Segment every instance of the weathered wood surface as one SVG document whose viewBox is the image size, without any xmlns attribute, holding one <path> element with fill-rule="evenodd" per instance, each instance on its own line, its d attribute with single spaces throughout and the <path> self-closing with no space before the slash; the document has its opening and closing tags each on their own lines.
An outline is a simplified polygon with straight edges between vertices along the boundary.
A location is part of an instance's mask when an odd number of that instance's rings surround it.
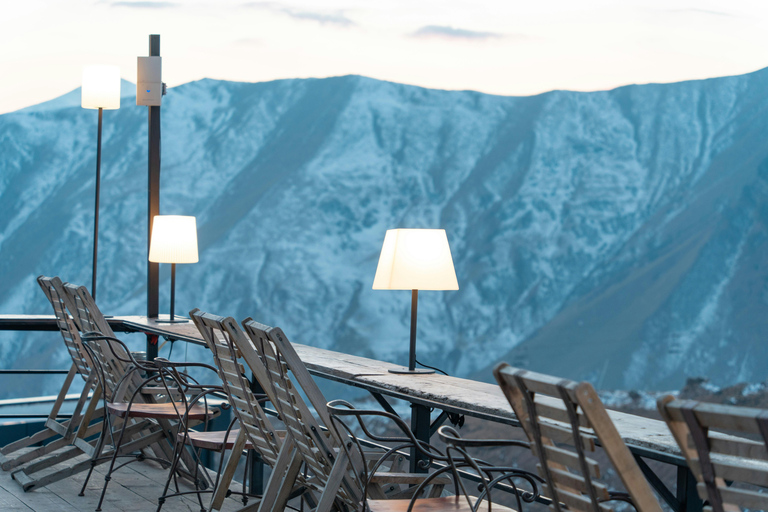
<svg viewBox="0 0 768 512">
<path fill-rule="evenodd" d="M 59 512 L 94 511 L 98 500 L 106 468 L 98 465 L 83 497 L 77 496 L 86 476 L 82 473 L 51 484 L 46 487 L 25 493 L 17 483 L 12 480 L 10 472 L 0 472 L 0 510 L 26 512 Z M 162 491 L 162 484 L 167 476 L 167 469 L 161 469 L 157 464 L 146 462 L 135 462 L 120 469 L 117 474 L 119 478 L 113 481 L 103 506 L 103 510 L 116 511 L 147 512 L 156 510 L 158 497 Z M 163 512 L 196 511 L 201 510 L 193 494 L 182 497 L 168 498 L 162 508 Z M 238 496 L 226 499 L 221 510 L 227 512 L 239 510 L 242 506 Z M 181 478 L 178 485 L 185 491 L 193 488 Z M 241 490 L 241 485 L 233 482 L 232 489 L 237 491 Z M 211 494 L 203 495 L 203 503 L 207 505 Z M 253 498 L 249 504 L 257 501 Z"/>
<path fill-rule="evenodd" d="M 401 375 L 389 373 L 389 368 L 401 368 L 401 366 L 390 363 L 294 343 L 296 351 L 312 373 L 395 396 L 401 395 L 441 404 L 454 411 L 471 415 L 512 422 L 516 417 L 498 385 L 436 374 L 428 375 Z M 608 412 L 621 436 L 629 446 L 649 449 L 681 457 L 680 449 L 663 421 L 654 420 L 614 411 Z M 140 316 L 113 317 L 115 321 L 123 321 L 128 328 L 192 341 L 203 342 L 193 323 L 177 324 L 165 324 Z"/>
</svg>

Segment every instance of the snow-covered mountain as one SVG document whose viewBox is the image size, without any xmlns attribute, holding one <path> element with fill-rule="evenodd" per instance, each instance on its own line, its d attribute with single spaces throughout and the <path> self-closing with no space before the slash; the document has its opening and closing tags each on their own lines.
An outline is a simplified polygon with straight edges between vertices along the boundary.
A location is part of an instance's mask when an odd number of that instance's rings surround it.
<svg viewBox="0 0 768 512">
<path fill-rule="evenodd" d="M 768 322 L 768 142 L 768 69 L 747 75 L 664 85 L 641 85 L 594 93 L 556 91 L 531 97 L 505 97 L 424 89 L 355 76 L 253 83 L 202 80 L 170 89 L 162 109 L 162 213 L 197 215 L 201 262 L 177 268 L 177 313 L 196 308 L 280 326 L 295 341 L 403 363 L 407 360 L 410 293 L 370 289 L 386 228 L 439 226 L 448 232 L 461 290 L 420 293 L 418 359 L 461 376 L 490 379 L 489 367 L 500 360 L 565 377 L 590 379 L 602 388 L 667 389 L 682 386 L 687 376 L 707 375 L 716 384 L 764 380 L 768 353 L 761 345 Z M 71 282 L 90 283 L 96 112 L 63 106 L 0 115 L 0 313 L 48 313 L 49 307 L 33 279 L 39 274 L 58 275 Z M 98 301 L 109 314 L 142 314 L 145 308 L 147 151 L 146 110 L 127 97 L 119 111 L 105 111 Z M 67 355 L 50 343 L 52 333 L 4 334 L 0 350 L 3 367 L 63 366 Z M 168 269 L 162 268 L 161 311 L 168 305 Z"/>
</svg>

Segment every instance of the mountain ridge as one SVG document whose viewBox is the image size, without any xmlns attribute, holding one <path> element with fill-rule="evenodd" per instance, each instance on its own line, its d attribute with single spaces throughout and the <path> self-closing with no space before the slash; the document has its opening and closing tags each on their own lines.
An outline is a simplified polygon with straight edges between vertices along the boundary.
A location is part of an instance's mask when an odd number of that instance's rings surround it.
<svg viewBox="0 0 768 512">
<path fill-rule="evenodd" d="M 710 375 L 718 386 L 763 378 L 759 365 L 768 362 L 758 342 L 768 304 L 755 283 L 768 281 L 768 269 L 759 260 L 766 193 L 765 101 L 760 93 L 768 81 L 768 72 L 669 84 L 628 86 L 597 92 L 552 91 L 529 97 L 494 96 L 472 91 L 439 91 L 352 75 L 322 79 L 290 79 L 257 83 L 199 80 L 171 88 L 163 106 L 161 212 L 197 215 L 201 263 L 178 268 L 177 312 L 195 307 L 281 326 L 295 341 L 403 363 L 407 355 L 408 295 L 370 290 L 384 230 L 397 227 L 447 228 L 461 290 L 420 294 L 418 358 L 461 376 L 489 380 L 489 364 L 500 360 L 565 377 L 587 379 L 607 388 L 665 389 L 682 386 L 688 376 Z M 47 313 L 47 308 L 32 279 L 38 274 L 57 274 L 72 282 L 89 283 L 95 116 L 81 108 L 33 112 L 18 111 L 0 116 L 0 202 L 0 275 L 7 286 L 0 312 Z M 146 122 L 141 108 L 105 112 L 103 166 L 99 301 L 110 314 L 143 314 L 146 238 Z M 0 349 L 0 359 L 9 366 L 25 363 L 25 345 L 18 335 Z M 167 269 L 162 268 L 161 311 L 167 302 Z M 62 361 L 62 354 L 48 353 L 49 361 Z"/>
</svg>

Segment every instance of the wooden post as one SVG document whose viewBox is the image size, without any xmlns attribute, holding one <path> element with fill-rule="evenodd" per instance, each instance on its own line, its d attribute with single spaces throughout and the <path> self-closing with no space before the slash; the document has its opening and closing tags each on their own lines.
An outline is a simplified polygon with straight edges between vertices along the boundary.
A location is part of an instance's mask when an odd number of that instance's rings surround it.
<svg viewBox="0 0 768 512">
<path fill-rule="evenodd" d="M 160 106 L 149 106 L 148 111 L 148 139 L 149 143 L 148 158 L 148 236 L 147 255 L 149 250 L 152 227 L 154 217 L 159 214 L 160 206 L 160 181 L 161 159 L 161 116 Z M 147 260 L 148 269 L 147 278 L 147 316 L 151 318 L 157 318 L 159 313 L 159 264 Z M 160 35 L 149 35 L 149 56 L 160 56 Z M 156 338 L 148 335 L 146 351 L 149 362 L 157 356 L 158 350 Z"/>
</svg>

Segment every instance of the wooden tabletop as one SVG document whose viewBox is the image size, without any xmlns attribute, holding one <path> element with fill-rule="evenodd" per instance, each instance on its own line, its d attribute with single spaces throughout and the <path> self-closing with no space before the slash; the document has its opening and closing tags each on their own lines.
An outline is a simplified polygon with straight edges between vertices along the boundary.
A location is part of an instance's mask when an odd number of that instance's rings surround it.
<svg viewBox="0 0 768 512">
<path fill-rule="evenodd" d="M 513 412 L 501 390 L 497 385 L 437 374 L 423 375 L 405 375 L 388 373 L 389 368 L 403 368 L 394 364 L 294 343 L 297 352 L 308 368 L 314 375 L 339 381 L 343 383 L 444 410 L 511 424 L 517 423 Z M 623 439 L 636 453 L 657 458 L 651 451 L 670 456 L 666 462 L 684 464 L 679 448 L 664 422 L 615 411 L 608 411 Z M 161 323 L 143 316 L 114 316 L 114 322 L 122 321 L 127 329 L 198 343 L 205 343 L 192 322 L 176 324 Z"/>
</svg>

